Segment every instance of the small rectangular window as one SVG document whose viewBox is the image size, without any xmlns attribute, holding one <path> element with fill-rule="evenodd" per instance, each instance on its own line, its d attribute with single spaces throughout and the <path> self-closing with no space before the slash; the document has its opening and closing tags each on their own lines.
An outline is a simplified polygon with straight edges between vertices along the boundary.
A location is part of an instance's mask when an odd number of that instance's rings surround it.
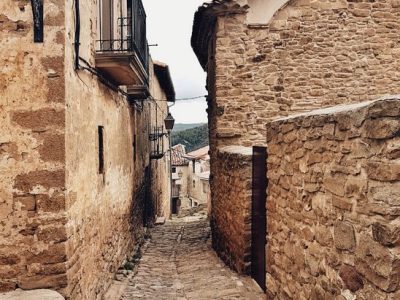
<svg viewBox="0 0 400 300">
<path fill-rule="evenodd" d="M 133 141 L 133 154 L 134 162 L 136 162 L 137 152 L 137 136 L 138 135 L 134 134 Z"/>
<path fill-rule="evenodd" d="M 172 173 L 176 173 L 176 167 L 172 167 Z"/>
<path fill-rule="evenodd" d="M 202 184 L 203 189 L 203 193 L 207 193 L 207 184 L 208 183 L 204 182 Z"/>
<path fill-rule="evenodd" d="M 98 142 L 99 148 L 98 146 L 99 164 L 99 174 L 104 174 L 104 127 L 102 126 L 98 126 Z"/>
</svg>

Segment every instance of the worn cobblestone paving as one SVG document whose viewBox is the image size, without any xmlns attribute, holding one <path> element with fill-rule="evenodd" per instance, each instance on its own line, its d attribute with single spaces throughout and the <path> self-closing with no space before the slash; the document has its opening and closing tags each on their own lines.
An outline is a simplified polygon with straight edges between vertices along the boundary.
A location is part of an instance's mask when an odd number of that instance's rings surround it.
<svg viewBox="0 0 400 300">
<path fill-rule="evenodd" d="M 210 240 L 211 235 L 207 220 L 200 220 L 189 222 L 184 222 L 177 220 L 154 228 L 151 233 L 152 238 L 139 264 L 137 274 L 131 279 L 121 298 L 125 300 L 138 299 L 242 299 L 252 300 L 265 298 L 261 291 L 250 278 L 240 276 L 225 266 L 211 249 Z"/>
</svg>

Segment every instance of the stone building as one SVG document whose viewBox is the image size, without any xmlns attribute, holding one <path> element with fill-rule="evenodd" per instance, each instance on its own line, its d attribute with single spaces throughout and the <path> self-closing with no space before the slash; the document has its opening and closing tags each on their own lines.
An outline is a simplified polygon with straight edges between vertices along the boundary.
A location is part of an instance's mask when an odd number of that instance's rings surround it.
<svg viewBox="0 0 400 300">
<path fill-rule="evenodd" d="M 386 193 L 393 199 L 398 199 L 396 188 L 399 179 L 391 173 L 398 167 L 398 157 L 388 153 L 398 150 L 397 125 L 398 97 L 385 98 L 372 105 L 369 101 L 388 95 L 399 95 L 399 64 L 400 2 L 396 0 L 367 1 L 319 0 L 217 0 L 204 3 L 195 14 L 191 45 L 207 75 L 209 127 L 210 137 L 213 246 L 224 260 L 235 269 L 243 273 L 265 272 L 259 282 L 271 299 L 327 299 L 341 295 L 346 299 L 356 296 L 362 299 L 397 299 L 399 286 L 393 283 L 398 273 L 399 250 L 396 242 L 381 242 L 381 236 L 391 237 L 398 230 L 396 204 L 383 201 L 382 195 Z M 265 212 L 265 191 L 254 189 L 267 183 L 261 175 L 266 167 L 261 158 L 268 145 L 268 207 Z M 265 237 L 254 238 L 265 218 L 269 221 L 263 230 L 267 232 L 266 259 L 264 254 Z M 293 116 L 317 109 L 345 104 L 345 107 L 305 115 Z M 370 123 L 375 118 L 382 133 L 371 133 Z M 264 205 L 255 210 L 256 199 L 264 198 Z M 367 166 L 364 158 L 371 158 L 376 164 L 372 167 Z M 346 190 L 334 190 L 336 183 L 343 183 Z M 253 249 L 258 240 L 264 240 L 260 249 Z M 357 108 L 351 104 L 365 102 Z M 384 165 L 389 167 L 388 173 L 383 172 Z M 385 105 L 393 109 L 393 113 L 387 111 Z M 377 175 L 372 175 L 371 169 L 377 170 Z M 260 223 L 253 221 L 260 216 Z"/>
<path fill-rule="evenodd" d="M 172 177 L 172 213 L 178 214 L 181 208 L 185 208 L 189 207 L 188 189 L 189 167 L 189 160 L 185 159 L 186 151 L 185 146 L 181 144 L 172 146 L 172 171 L 171 169 Z"/>
<path fill-rule="evenodd" d="M 206 146 L 188 153 L 184 156 L 190 161 L 188 184 L 189 207 L 195 207 L 199 205 L 204 205 L 208 207 L 210 206 L 211 196 L 209 186 L 209 179 L 210 163 L 209 165 L 210 158 L 208 153 L 209 151 L 209 146 Z"/>
<path fill-rule="evenodd" d="M 163 154 L 169 146 L 162 127 L 167 111 L 167 101 L 174 101 L 175 96 L 167 65 L 151 62 L 145 35 L 145 14 L 140 0 L 90 1 L 16 1 L 0 1 L 0 122 L 1 126 L 0 145 L 0 290 L 48 288 L 59 291 L 69 299 L 99 299 L 107 288 L 114 273 L 141 240 L 145 226 L 151 223 L 156 214 L 169 215 L 169 196 L 167 166 L 169 162 Z M 151 191 L 154 186 L 158 192 Z"/>
</svg>

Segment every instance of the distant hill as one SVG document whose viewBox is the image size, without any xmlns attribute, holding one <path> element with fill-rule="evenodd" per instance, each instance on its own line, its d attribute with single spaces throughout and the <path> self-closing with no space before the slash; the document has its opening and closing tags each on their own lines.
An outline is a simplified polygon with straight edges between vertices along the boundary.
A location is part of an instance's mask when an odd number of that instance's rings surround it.
<svg viewBox="0 0 400 300">
<path fill-rule="evenodd" d="M 193 128 L 202 126 L 205 123 L 201 123 L 185 124 L 179 123 L 174 125 L 173 132 L 177 132 Z"/>
<path fill-rule="evenodd" d="M 186 152 L 190 152 L 198 149 L 208 145 L 209 144 L 208 135 L 208 124 L 203 124 L 203 125 L 196 127 L 177 132 L 173 131 L 172 134 L 172 144 L 174 145 L 178 144 L 182 144 L 186 146 Z"/>
</svg>

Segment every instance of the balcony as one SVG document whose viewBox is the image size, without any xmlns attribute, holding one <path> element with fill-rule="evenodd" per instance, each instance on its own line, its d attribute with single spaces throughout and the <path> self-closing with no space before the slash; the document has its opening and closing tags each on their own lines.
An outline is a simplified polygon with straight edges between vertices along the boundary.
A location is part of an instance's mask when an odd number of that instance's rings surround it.
<svg viewBox="0 0 400 300">
<path fill-rule="evenodd" d="M 157 126 L 155 127 L 154 127 L 150 135 L 149 136 L 151 150 L 150 151 L 150 159 L 155 160 L 157 160 L 163 158 L 165 154 L 164 151 L 164 138 L 166 134 L 164 131 L 164 127 L 162 126 Z"/>
<path fill-rule="evenodd" d="M 126 86 L 128 94 L 135 99 L 145 99 L 149 94 L 149 50 L 146 38 L 146 15 L 141 0 L 128 0 L 127 16 L 114 16 L 116 4 L 122 4 L 117 0 L 103 0 L 99 2 L 99 12 L 98 39 L 96 43 L 96 54 L 95 58 L 96 68 L 109 80 L 118 86 Z"/>
</svg>

